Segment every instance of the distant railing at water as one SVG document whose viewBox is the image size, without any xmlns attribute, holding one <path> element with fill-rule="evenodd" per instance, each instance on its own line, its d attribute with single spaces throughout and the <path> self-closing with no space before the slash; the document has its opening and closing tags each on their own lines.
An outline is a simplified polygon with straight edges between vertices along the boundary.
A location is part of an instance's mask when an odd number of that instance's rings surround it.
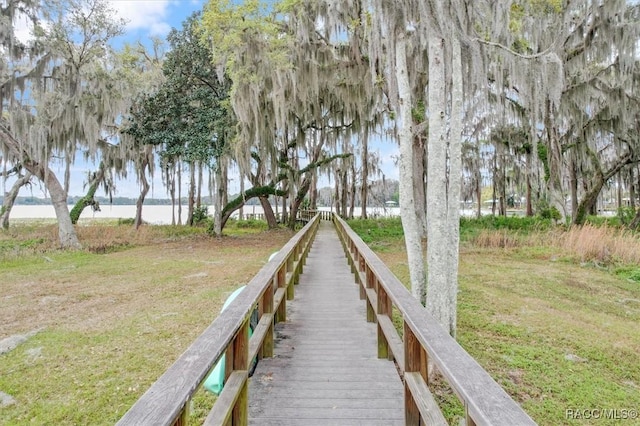
<svg viewBox="0 0 640 426">
<path fill-rule="evenodd" d="M 466 409 L 466 425 L 523 426 L 536 424 L 522 409 L 489 375 L 437 322 L 409 292 L 388 268 L 341 218 L 334 216 L 334 222 L 360 289 L 361 298 L 366 301 L 367 321 L 377 323 L 378 337 L 378 358 L 395 359 L 405 385 L 405 425 L 433 424 L 442 425 L 447 424 L 438 405 L 428 387 L 429 382 L 428 363 L 432 362 L 449 384 Z M 401 338 L 392 321 L 393 306 L 401 313 L 403 323 Z"/>
<path fill-rule="evenodd" d="M 191 399 L 224 353 L 225 355 L 225 386 L 205 421 L 204 425 L 246 425 L 248 417 L 248 374 L 250 359 L 273 356 L 274 334 L 274 324 L 286 320 L 286 301 L 294 298 L 294 286 L 298 281 L 321 217 L 317 214 L 284 246 L 272 260 L 267 263 L 232 302 L 161 377 L 153 384 L 119 421 L 117 425 L 169 425 L 184 426 L 188 424 Z M 249 339 L 249 320 L 257 304 L 259 322 Z"/>
<path fill-rule="evenodd" d="M 297 221 L 305 223 L 311 220 L 319 213 L 321 220 L 331 220 L 332 214 L 330 211 L 316 210 L 299 210 L 297 213 Z M 246 220 L 265 220 L 265 213 L 245 213 L 242 217 Z M 276 217 L 277 220 L 280 220 L 280 216 L 279 213 Z"/>
</svg>

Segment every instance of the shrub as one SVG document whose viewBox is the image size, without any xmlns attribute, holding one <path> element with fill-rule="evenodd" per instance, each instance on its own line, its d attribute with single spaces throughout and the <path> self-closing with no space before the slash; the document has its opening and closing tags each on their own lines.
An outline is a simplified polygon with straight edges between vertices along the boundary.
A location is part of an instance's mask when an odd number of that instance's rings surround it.
<svg viewBox="0 0 640 426">
<path fill-rule="evenodd" d="M 205 226 L 210 223 L 211 219 L 208 213 L 208 207 L 203 205 L 195 208 L 193 214 L 193 221 L 194 225 L 199 226 Z"/>
</svg>

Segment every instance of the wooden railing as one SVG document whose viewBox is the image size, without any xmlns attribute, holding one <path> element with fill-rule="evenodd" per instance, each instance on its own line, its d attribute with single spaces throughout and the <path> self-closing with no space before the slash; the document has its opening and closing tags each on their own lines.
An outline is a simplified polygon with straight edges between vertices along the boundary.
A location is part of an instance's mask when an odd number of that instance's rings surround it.
<svg viewBox="0 0 640 426">
<path fill-rule="evenodd" d="M 300 220 L 307 221 L 317 215 L 320 215 L 321 220 L 328 220 L 326 221 L 332 220 L 332 213 L 329 211 L 325 211 L 319 210 L 313 209 L 315 210 L 298 210 L 298 217 Z"/>
<path fill-rule="evenodd" d="M 360 289 L 361 298 L 366 301 L 368 322 L 377 322 L 378 338 L 378 358 L 395 359 L 405 387 L 405 425 L 430 424 L 443 425 L 447 424 L 436 401 L 429 390 L 428 364 L 433 363 L 438 371 L 442 374 L 466 409 L 466 425 L 521 426 L 536 424 L 522 409 L 489 375 L 437 322 L 398 280 L 388 268 L 341 218 L 334 216 L 334 222 Z M 392 307 L 396 308 L 402 317 L 402 338 L 392 322 Z"/>
<path fill-rule="evenodd" d="M 297 219 L 305 223 L 311 220 L 316 214 L 320 215 L 321 220 L 332 220 L 332 213 L 328 211 L 314 210 L 298 210 Z M 265 213 L 245 213 L 243 216 L 245 220 L 265 220 Z M 275 219 L 280 220 L 281 215 L 277 214 Z"/>
<path fill-rule="evenodd" d="M 273 259 L 264 266 L 246 287 L 160 378 L 153 384 L 119 421 L 117 425 L 178 425 L 183 426 L 188 423 L 190 401 L 221 356 L 225 353 L 225 385 L 205 421 L 204 425 L 246 425 L 248 417 L 248 372 L 250 359 L 273 356 L 274 334 L 274 322 L 286 321 L 286 300 L 294 298 L 294 286 L 298 281 L 321 217 L 317 215 L 284 246 Z M 249 319 L 256 306 L 259 313 L 259 322 L 249 339 Z"/>
</svg>

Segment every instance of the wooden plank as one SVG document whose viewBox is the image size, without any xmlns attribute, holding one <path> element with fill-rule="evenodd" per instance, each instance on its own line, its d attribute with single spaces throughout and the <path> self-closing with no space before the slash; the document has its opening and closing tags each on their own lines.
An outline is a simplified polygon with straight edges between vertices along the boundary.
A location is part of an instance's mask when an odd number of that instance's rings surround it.
<svg viewBox="0 0 640 426">
<path fill-rule="evenodd" d="M 249 423 L 257 425 L 274 424 L 315 424 L 374 424 L 384 418 L 384 425 L 403 424 L 403 387 L 393 363 L 377 358 L 377 327 L 366 322 L 366 307 L 359 300 L 357 287 L 352 284 L 354 279 L 337 236 L 330 224 L 323 222 L 308 256 L 305 271 L 300 277 L 295 300 L 288 304 L 288 321 L 275 326 L 275 344 L 274 357 L 262 360 L 250 382 Z"/>
<path fill-rule="evenodd" d="M 350 419 L 339 422 L 341 426 L 405 426 L 403 420 L 379 420 L 369 419 L 365 420 L 353 419 Z M 300 420 L 296 419 L 290 419 L 281 417 L 279 418 L 260 418 L 259 422 L 255 419 L 250 418 L 250 424 L 258 424 L 261 426 L 300 426 Z M 318 419 L 304 419 L 304 426 L 326 426 L 332 423 L 327 421 L 327 419 L 322 418 Z"/>
<path fill-rule="evenodd" d="M 219 426 L 227 424 L 227 423 L 231 417 L 233 409 L 237 401 L 242 389 L 246 383 L 248 375 L 247 371 L 237 370 L 230 375 L 228 380 L 225 383 L 222 391 L 217 398 L 212 410 L 210 412 L 203 424 L 205 426 Z"/>
<path fill-rule="evenodd" d="M 404 376 L 406 384 L 416 403 L 420 413 L 421 419 L 421 424 L 440 426 L 449 426 L 441 411 L 437 403 L 422 377 L 419 373 L 413 372 L 407 372 Z"/>
<path fill-rule="evenodd" d="M 342 423 L 342 419 L 377 420 L 398 420 L 402 415 L 401 411 L 397 408 L 385 409 L 381 409 L 374 406 L 375 400 L 368 407 L 362 408 L 348 408 L 331 407 L 328 409 L 324 407 L 315 408 L 285 407 L 271 407 L 263 411 L 262 418 L 294 418 L 299 419 L 302 424 L 304 420 L 309 419 L 322 418 L 326 419 L 328 423 Z"/>
</svg>

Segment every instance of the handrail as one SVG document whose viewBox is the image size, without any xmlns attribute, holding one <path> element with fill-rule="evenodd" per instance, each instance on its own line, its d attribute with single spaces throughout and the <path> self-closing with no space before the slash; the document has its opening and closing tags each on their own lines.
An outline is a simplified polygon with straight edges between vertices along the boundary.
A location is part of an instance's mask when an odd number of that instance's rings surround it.
<svg viewBox="0 0 640 426">
<path fill-rule="evenodd" d="M 225 387 L 206 420 L 206 425 L 223 424 L 245 425 L 248 413 L 247 371 L 252 357 L 273 357 L 274 321 L 286 321 L 286 300 L 294 297 L 294 287 L 297 283 L 321 217 L 317 215 L 288 242 L 257 274 L 246 287 L 155 383 L 150 387 L 119 421 L 116 425 L 178 425 L 183 426 L 188 423 L 189 407 L 191 399 L 220 358 L 225 352 Z M 257 304 L 260 320 L 253 335 L 249 340 L 249 317 Z"/>
<path fill-rule="evenodd" d="M 445 378 L 465 407 L 467 425 L 520 426 L 537 424 L 500 386 L 440 325 L 409 292 L 389 269 L 342 219 L 334 214 L 334 222 L 357 281 L 361 287 L 361 297 L 366 300 L 368 321 L 378 323 L 378 357 L 396 359 L 405 384 L 405 424 L 420 424 L 421 419 L 433 419 L 433 409 L 440 411 L 428 390 L 428 362 L 432 362 Z M 396 307 L 403 317 L 403 335 L 401 339 L 391 322 L 392 306 Z"/>
</svg>

